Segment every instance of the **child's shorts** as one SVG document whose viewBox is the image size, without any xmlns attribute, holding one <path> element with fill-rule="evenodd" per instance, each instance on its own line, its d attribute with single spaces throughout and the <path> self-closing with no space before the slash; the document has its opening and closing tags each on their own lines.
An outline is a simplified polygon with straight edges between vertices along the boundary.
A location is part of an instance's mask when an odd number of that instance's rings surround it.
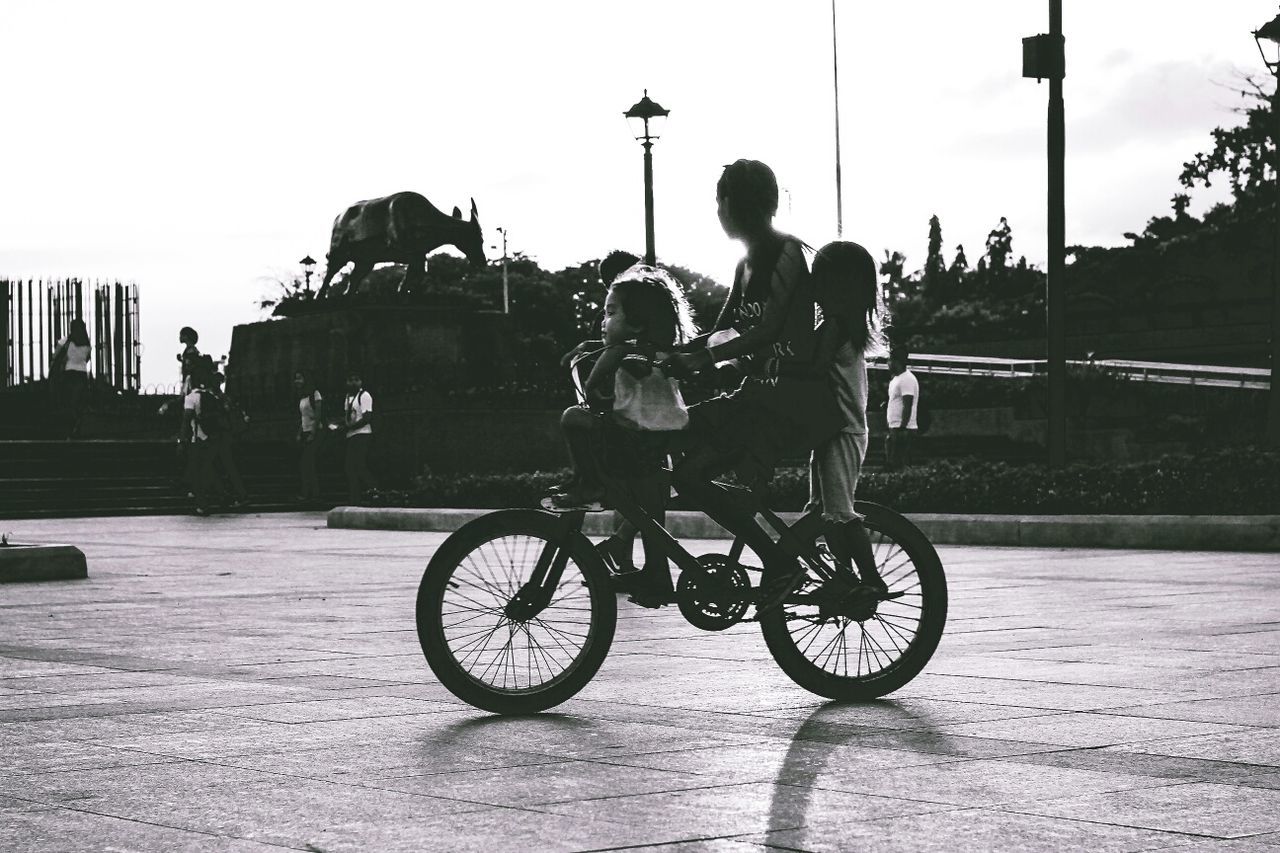
<svg viewBox="0 0 1280 853">
<path fill-rule="evenodd" d="M 666 462 L 673 434 L 665 431 L 644 431 L 627 428 L 607 415 L 600 419 L 603 443 L 602 460 L 604 470 L 609 476 L 629 479 L 646 477 L 658 472 Z"/>
<path fill-rule="evenodd" d="M 804 512 L 820 511 L 825 520 L 841 523 L 861 518 L 854 508 L 856 489 L 868 444 L 868 434 L 843 431 L 812 451 L 810 462 L 810 497 Z"/>
</svg>

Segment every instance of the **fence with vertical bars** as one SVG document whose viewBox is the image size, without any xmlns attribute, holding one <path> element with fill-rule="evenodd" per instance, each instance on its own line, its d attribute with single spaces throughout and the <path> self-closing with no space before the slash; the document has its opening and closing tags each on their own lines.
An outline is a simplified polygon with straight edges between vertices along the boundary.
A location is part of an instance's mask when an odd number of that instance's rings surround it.
<svg viewBox="0 0 1280 853">
<path fill-rule="evenodd" d="M 51 368 L 52 354 L 74 319 L 83 319 L 91 337 L 92 355 L 89 368 L 94 381 L 124 391 L 138 391 L 141 386 L 140 378 L 139 293 L 136 283 L 89 281 L 77 278 L 57 279 L 0 279 L 0 317 L 4 318 L 0 330 L 0 387 L 17 387 L 46 379 Z"/>
</svg>

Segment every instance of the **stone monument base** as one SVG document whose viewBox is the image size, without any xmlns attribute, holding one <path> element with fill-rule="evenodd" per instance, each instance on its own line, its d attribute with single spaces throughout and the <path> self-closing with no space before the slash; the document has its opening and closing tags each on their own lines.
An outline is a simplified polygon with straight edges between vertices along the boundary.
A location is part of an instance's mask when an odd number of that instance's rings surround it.
<svg viewBox="0 0 1280 853">
<path fill-rule="evenodd" d="M 88 578 L 87 565 L 84 553 L 72 545 L 25 545 L 7 544 L 0 547 L 0 583 L 79 579 Z"/>
</svg>

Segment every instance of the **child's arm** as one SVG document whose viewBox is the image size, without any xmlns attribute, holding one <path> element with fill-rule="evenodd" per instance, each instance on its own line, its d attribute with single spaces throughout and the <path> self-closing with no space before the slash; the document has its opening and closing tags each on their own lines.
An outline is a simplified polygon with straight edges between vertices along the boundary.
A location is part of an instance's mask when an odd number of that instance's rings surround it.
<svg viewBox="0 0 1280 853">
<path fill-rule="evenodd" d="M 610 346 L 603 350 L 586 379 L 584 389 L 588 405 L 595 408 L 612 404 L 614 377 L 621 364 L 622 359 L 633 349 L 625 346 Z"/>
<path fill-rule="evenodd" d="M 570 364 L 574 358 L 584 352 L 603 346 L 603 341 L 599 340 L 584 340 L 562 356 L 560 363 L 562 367 Z"/>
</svg>

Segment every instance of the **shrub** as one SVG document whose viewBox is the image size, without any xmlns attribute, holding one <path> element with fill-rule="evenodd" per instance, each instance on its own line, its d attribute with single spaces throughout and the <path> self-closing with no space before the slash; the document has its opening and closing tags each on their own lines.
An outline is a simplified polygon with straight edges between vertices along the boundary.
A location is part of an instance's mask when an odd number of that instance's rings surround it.
<svg viewBox="0 0 1280 853">
<path fill-rule="evenodd" d="M 898 472 L 865 472 L 858 487 L 858 496 L 905 512 L 1043 514 L 1280 514 L 1280 453 L 1252 448 L 1234 448 L 1198 455 L 1170 455 L 1156 460 L 1123 464 L 1076 463 L 1057 470 L 1042 466 L 968 460 L 940 461 Z M 390 506 L 497 508 L 511 506 L 536 507 L 549 486 L 568 478 L 567 471 L 514 474 L 436 475 L 421 477 L 408 491 L 380 493 L 378 503 Z M 769 489 L 768 502 L 776 510 L 800 510 L 808 498 L 808 471 L 802 467 L 779 470 Z"/>
</svg>

